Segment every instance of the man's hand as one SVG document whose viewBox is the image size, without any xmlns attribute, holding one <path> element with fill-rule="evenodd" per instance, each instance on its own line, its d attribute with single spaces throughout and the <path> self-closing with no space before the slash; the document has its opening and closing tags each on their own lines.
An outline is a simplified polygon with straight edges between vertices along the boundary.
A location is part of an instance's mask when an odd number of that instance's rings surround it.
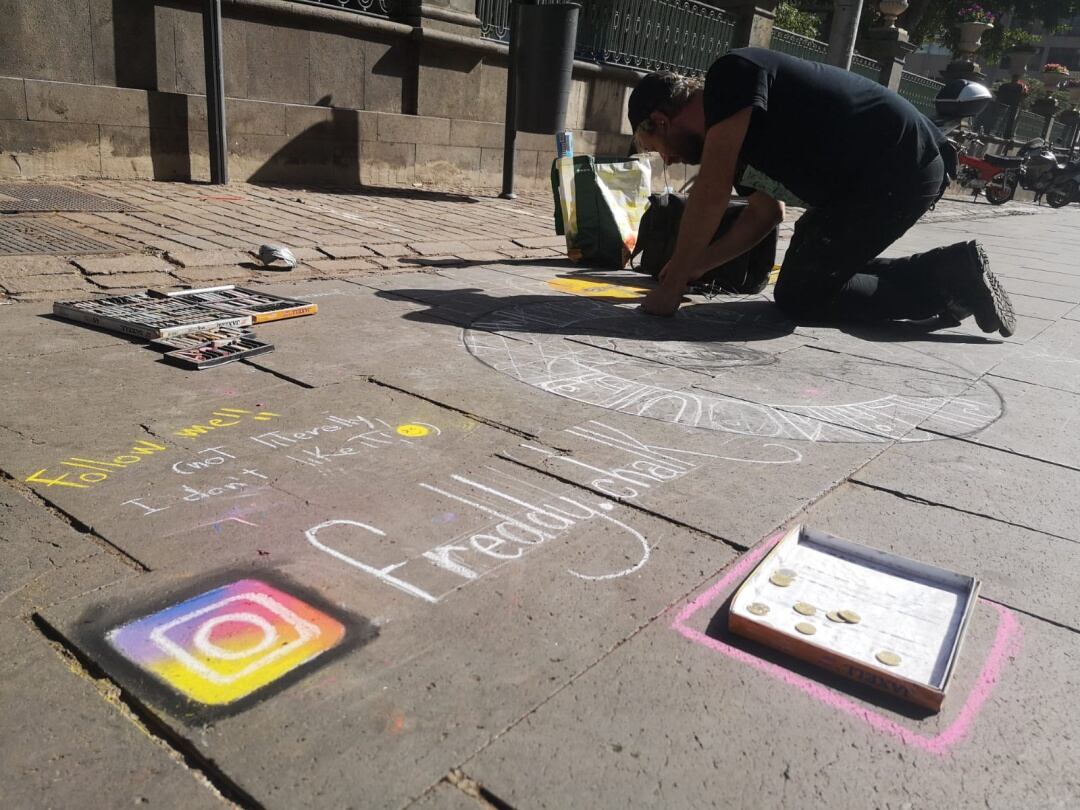
<svg viewBox="0 0 1080 810">
<path fill-rule="evenodd" d="M 650 315 L 663 316 L 672 316 L 678 309 L 683 298 L 684 285 L 665 282 L 652 290 L 647 294 L 642 304 L 643 311 Z"/>
</svg>

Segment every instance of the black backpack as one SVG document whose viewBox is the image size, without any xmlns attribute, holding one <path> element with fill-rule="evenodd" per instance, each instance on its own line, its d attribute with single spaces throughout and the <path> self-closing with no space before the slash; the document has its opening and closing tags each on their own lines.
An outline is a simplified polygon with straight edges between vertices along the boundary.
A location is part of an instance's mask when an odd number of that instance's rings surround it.
<svg viewBox="0 0 1080 810">
<path fill-rule="evenodd" d="M 669 193 L 650 195 L 649 205 L 640 222 L 636 245 L 630 263 L 632 268 L 656 278 L 673 254 L 687 197 L 683 194 Z M 693 283 L 692 288 L 736 294 L 756 294 L 766 287 L 775 262 L 778 230 L 774 227 L 772 232 L 749 251 L 713 269 Z M 716 234 L 716 238 L 730 229 L 747 204 L 744 200 L 731 200 Z M 639 256 L 641 261 L 634 267 L 634 259 Z"/>
</svg>

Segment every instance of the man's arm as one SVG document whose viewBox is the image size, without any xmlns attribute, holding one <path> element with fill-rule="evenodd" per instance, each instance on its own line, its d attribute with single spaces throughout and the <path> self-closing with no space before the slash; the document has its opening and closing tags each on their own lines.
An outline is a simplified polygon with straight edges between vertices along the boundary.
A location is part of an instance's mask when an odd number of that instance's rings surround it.
<svg viewBox="0 0 1080 810">
<path fill-rule="evenodd" d="M 693 282 L 711 270 L 747 252 L 764 239 L 784 219 L 784 204 L 762 191 L 755 191 L 750 197 L 746 208 L 727 232 L 708 246 L 691 268 L 688 281 Z M 660 276 L 663 281 L 664 268 Z"/>
<path fill-rule="evenodd" d="M 675 251 L 662 272 L 662 284 L 649 293 L 643 304 L 643 309 L 650 314 L 669 315 L 677 310 L 681 297 L 711 242 L 727 209 L 739 154 L 750 122 L 752 108 L 747 107 L 713 126 L 706 133 L 700 171 L 693 186 L 682 218 Z"/>
</svg>

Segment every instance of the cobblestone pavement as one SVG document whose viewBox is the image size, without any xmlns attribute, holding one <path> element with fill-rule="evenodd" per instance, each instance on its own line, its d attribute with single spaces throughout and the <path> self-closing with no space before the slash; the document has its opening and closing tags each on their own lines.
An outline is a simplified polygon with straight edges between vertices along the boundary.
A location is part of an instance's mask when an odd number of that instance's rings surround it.
<svg viewBox="0 0 1080 810">
<path fill-rule="evenodd" d="M 114 248 L 113 252 L 5 255 L 0 232 L 0 300 L 30 301 L 68 299 L 154 287 L 202 286 L 220 282 L 248 284 L 349 276 L 380 270 L 464 263 L 553 258 L 564 255 L 565 240 L 553 233 L 551 199 L 543 195 L 524 195 L 513 201 L 464 193 L 400 189 L 335 190 L 268 187 L 243 184 L 222 187 L 130 181 L 93 181 L 56 184 L 97 195 L 124 206 L 124 211 L 0 214 L 0 224 L 41 224 L 69 229 L 74 237 L 88 237 Z M 1016 204 L 1000 207 L 948 199 L 925 218 L 929 222 L 1022 215 L 1038 210 L 1034 205 Z M 257 248 L 266 242 L 289 246 L 301 265 L 287 273 L 264 269 L 256 258 Z M 781 252 L 800 211 L 793 209 L 781 229 Z"/>
</svg>

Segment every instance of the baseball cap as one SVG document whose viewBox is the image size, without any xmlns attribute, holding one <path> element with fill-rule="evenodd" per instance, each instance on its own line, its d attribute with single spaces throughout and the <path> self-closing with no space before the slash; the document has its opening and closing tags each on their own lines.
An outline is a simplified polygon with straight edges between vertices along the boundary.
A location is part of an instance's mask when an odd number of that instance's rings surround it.
<svg viewBox="0 0 1080 810">
<path fill-rule="evenodd" d="M 649 74 L 642 78 L 631 93 L 628 103 L 628 115 L 631 131 L 636 132 L 638 127 L 651 113 L 660 109 L 670 100 L 679 77 L 674 72 L 664 71 Z"/>
</svg>

